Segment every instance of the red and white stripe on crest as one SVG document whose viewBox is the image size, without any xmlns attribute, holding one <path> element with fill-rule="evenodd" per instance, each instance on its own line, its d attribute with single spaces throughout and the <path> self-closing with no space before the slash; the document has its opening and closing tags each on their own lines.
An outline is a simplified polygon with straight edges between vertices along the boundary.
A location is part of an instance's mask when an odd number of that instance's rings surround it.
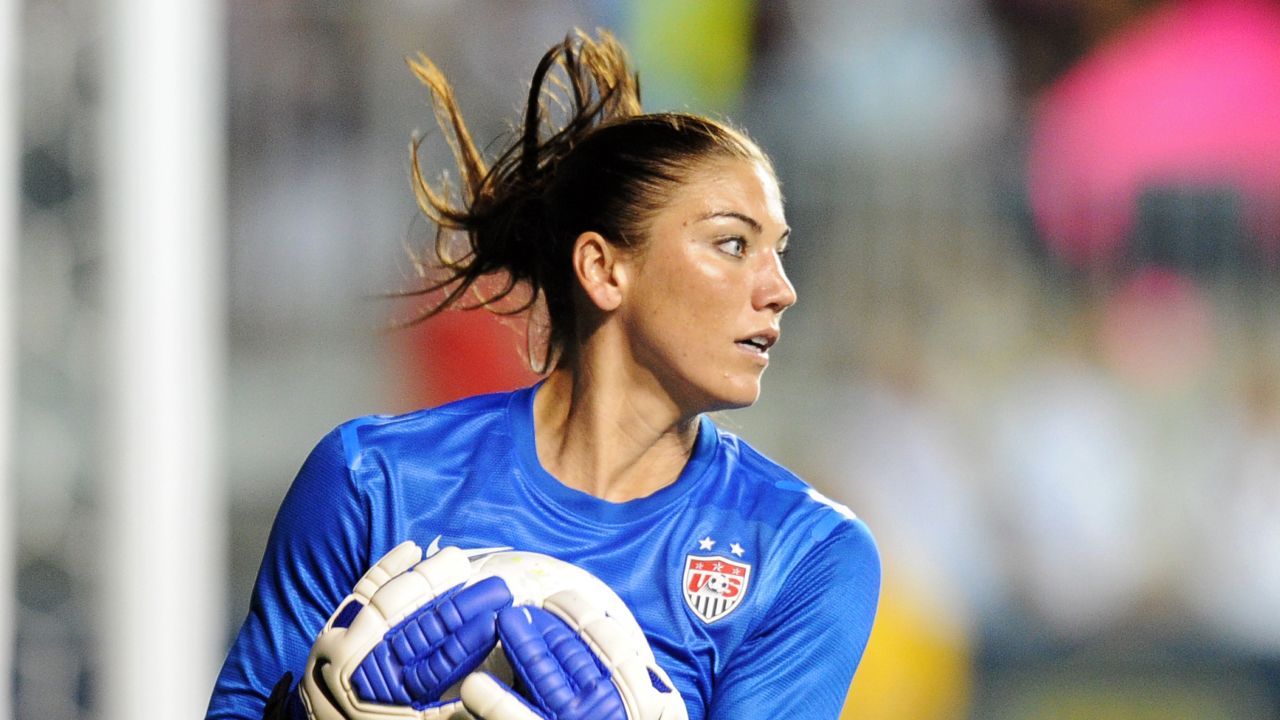
<svg viewBox="0 0 1280 720">
<path fill-rule="evenodd" d="M 749 564 L 739 562 L 720 556 L 690 556 L 686 558 L 682 591 L 687 604 L 694 613 L 706 623 L 711 623 L 725 616 L 738 607 L 747 591 L 751 568 Z"/>
</svg>

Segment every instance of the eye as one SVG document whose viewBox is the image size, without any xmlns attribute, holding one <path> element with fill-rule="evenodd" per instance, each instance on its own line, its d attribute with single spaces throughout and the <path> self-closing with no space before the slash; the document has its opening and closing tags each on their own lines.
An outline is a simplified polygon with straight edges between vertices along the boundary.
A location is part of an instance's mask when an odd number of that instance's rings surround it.
<svg viewBox="0 0 1280 720">
<path fill-rule="evenodd" d="M 720 251 L 737 258 L 741 258 L 745 255 L 746 247 L 746 240 L 740 237 L 732 237 L 722 239 L 717 242 L 717 246 Z"/>
</svg>

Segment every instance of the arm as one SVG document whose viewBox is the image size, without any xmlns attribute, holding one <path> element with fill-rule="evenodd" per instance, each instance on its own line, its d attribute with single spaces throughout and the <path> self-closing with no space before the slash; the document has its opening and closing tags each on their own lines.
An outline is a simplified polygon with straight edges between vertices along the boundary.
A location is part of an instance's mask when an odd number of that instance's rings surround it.
<svg viewBox="0 0 1280 720">
<path fill-rule="evenodd" d="M 302 467 L 284 499 L 275 520 L 251 598 L 249 612 L 233 644 L 217 680 L 206 718 L 220 720 L 261 718 L 266 699 L 286 671 L 300 678 L 314 639 L 370 562 L 366 549 L 368 533 L 366 503 L 348 471 L 339 430 L 334 430 L 318 443 Z"/>
<path fill-rule="evenodd" d="M 708 715 L 708 719 L 805 717 L 823 720 L 838 717 L 855 670 L 868 640 L 878 601 L 880 578 L 879 554 L 868 529 L 858 520 L 842 522 L 828 537 L 816 544 L 795 568 L 767 616 L 738 649 L 719 678 Z"/>
</svg>

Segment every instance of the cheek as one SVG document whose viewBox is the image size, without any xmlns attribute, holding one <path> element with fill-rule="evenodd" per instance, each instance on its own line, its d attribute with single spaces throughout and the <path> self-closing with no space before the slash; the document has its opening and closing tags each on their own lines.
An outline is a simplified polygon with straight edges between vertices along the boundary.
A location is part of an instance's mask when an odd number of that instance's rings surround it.
<svg viewBox="0 0 1280 720">
<path fill-rule="evenodd" d="M 718 327 L 730 320 L 732 282 L 728 274 L 713 267 L 695 265 L 663 274 L 656 290 L 657 300 L 654 304 L 655 308 L 662 316 L 657 319 L 671 326 L 676 333 L 688 339 L 709 339 L 718 333 Z"/>
<path fill-rule="evenodd" d="M 684 372 L 702 372 L 698 368 L 715 359 L 711 356 L 737 331 L 735 327 L 743 303 L 749 304 L 749 297 L 743 293 L 745 265 L 725 261 L 706 252 L 705 248 L 685 239 L 665 238 L 675 241 L 663 246 L 651 246 L 645 262 L 637 268 L 628 315 L 635 349 L 648 363 L 680 365 Z"/>
<path fill-rule="evenodd" d="M 709 372 L 718 375 L 722 372 L 722 361 L 726 359 L 724 353 L 732 349 L 730 342 L 733 331 L 735 314 L 726 299 L 722 283 L 716 282 L 716 278 L 687 276 L 681 280 L 667 283 L 661 325 L 657 328 L 660 333 L 659 340 L 665 347 L 664 354 L 687 374 L 701 376 Z"/>
</svg>

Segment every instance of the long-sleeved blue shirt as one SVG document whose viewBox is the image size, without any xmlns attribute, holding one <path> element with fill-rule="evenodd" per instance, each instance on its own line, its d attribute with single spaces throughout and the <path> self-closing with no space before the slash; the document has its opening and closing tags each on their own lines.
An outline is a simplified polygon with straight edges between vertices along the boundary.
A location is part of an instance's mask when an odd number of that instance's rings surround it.
<svg viewBox="0 0 1280 720">
<path fill-rule="evenodd" d="M 691 720 L 837 716 L 871 630 L 880 584 L 879 556 L 869 530 L 846 508 L 826 499 L 792 474 L 703 416 L 693 454 L 677 481 L 646 497 L 622 503 L 608 502 L 565 486 L 544 470 L 537 458 L 532 409 L 537 386 L 513 392 L 481 396 L 400 416 L 370 416 L 346 422 L 322 439 L 302 467 L 278 511 L 252 595 L 250 610 L 220 672 L 208 712 L 208 718 L 260 718 L 267 694 L 286 670 L 301 675 L 314 638 L 365 569 L 401 541 L 475 548 L 507 547 L 544 553 L 581 566 L 611 586 L 632 609 L 657 657 L 687 702 Z"/>
</svg>

